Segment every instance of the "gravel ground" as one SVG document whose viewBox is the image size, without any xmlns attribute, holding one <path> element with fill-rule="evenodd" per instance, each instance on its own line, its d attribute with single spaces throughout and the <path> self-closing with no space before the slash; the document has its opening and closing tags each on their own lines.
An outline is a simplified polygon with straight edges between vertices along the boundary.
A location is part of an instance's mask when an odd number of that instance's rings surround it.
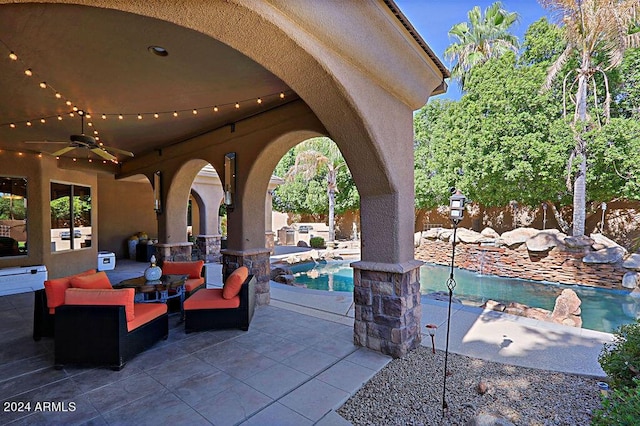
<svg viewBox="0 0 640 426">
<path fill-rule="evenodd" d="M 442 407 L 444 351 L 437 351 L 433 354 L 431 348 L 420 347 L 401 359 L 394 359 L 376 375 L 337 411 L 340 415 L 355 425 L 464 425 L 474 417 L 488 415 L 507 420 L 517 425 L 589 425 L 592 411 L 600 407 L 600 397 L 596 379 L 587 377 L 506 365 L 449 353 L 446 399 L 448 407 L 443 417 Z M 486 386 L 484 394 L 479 393 L 480 383 Z"/>
</svg>

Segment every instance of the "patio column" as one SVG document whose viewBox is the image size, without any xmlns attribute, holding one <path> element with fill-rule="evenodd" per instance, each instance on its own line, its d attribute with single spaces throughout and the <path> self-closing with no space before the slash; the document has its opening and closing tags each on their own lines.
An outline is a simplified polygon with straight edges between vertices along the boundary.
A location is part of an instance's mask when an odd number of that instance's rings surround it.
<svg viewBox="0 0 640 426">
<path fill-rule="evenodd" d="M 266 305 L 270 303 L 270 251 L 265 248 L 261 249 L 233 250 L 230 249 L 221 251 L 223 259 L 222 262 L 223 267 L 222 271 L 224 280 L 236 269 L 242 266 L 246 266 L 249 270 L 249 274 L 255 275 L 256 281 L 255 289 L 256 293 L 256 305 Z"/>
<path fill-rule="evenodd" d="M 420 266 L 424 263 L 414 260 L 399 264 L 385 264 L 361 261 L 353 263 L 354 273 L 354 298 L 355 306 L 354 343 L 378 351 L 396 358 L 401 357 L 419 346 L 421 341 L 420 322 L 422 312 L 420 301 Z"/>
<path fill-rule="evenodd" d="M 192 257 L 192 250 L 193 244 L 188 242 L 184 242 L 180 243 L 161 243 L 155 244 L 155 255 L 158 263 L 162 264 L 165 261 L 190 261 Z"/>
<path fill-rule="evenodd" d="M 220 254 L 221 248 L 221 239 L 222 237 L 219 233 L 214 235 L 198 235 L 196 238 L 196 243 L 200 251 L 204 257 L 205 262 L 214 262 L 218 260 Z"/>
</svg>

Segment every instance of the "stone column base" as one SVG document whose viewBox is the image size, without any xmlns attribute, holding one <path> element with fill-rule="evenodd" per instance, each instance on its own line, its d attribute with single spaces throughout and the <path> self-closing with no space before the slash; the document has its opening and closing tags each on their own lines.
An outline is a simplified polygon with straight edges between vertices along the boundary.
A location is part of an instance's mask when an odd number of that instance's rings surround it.
<svg viewBox="0 0 640 426">
<path fill-rule="evenodd" d="M 400 264 L 384 264 L 364 261 L 356 262 L 351 265 L 354 269 L 354 300 L 355 306 L 354 343 L 378 351 L 396 358 L 402 357 L 420 345 L 421 339 L 420 266 L 424 263 L 416 260 Z"/>
<path fill-rule="evenodd" d="M 155 244 L 155 253 L 157 261 L 160 263 L 164 261 L 191 261 L 193 243 L 188 242 L 184 242 L 182 243 L 163 243 Z"/>
<path fill-rule="evenodd" d="M 249 274 L 253 274 L 256 279 L 256 305 L 268 305 L 270 302 L 270 250 L 266 249 L 255 249 L 240 251 L 226 249 L 221 251 L 222 255 L 222 271 L 224 280 L 236 269 L 242 266 L 246 266 L 249 270 Z"/>
<path fill-rule="evenodd" d="M 273 255 L 275 244 L 275 233 L 271 231 L 267 231 L 266 233 L 265 231 L 265 244 L 267 249 L 269 249 L 271 255 L 272 253 Z"/>
<path fill-rule="evenodd" d="M 200 251 L 204 257 L 205 262 L 216 262 L 220 259 L 221 241 L 221 235 L 198 235 L 196 238 L 196 243 Z"/>
</svg>

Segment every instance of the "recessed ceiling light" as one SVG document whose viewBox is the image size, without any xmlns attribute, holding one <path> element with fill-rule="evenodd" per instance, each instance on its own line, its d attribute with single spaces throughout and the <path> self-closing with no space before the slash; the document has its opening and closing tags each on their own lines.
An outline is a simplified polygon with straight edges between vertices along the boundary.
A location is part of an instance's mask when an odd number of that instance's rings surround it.
<svg viewBox="0 0 640 426">
<path fill-rule="evenodd" d="M 158 56 L 165 57 L 169 55 L 168 51 L 164 48 L 160 46 L 149 46 L 148 49 L 148 51 Z"/>
</svg>

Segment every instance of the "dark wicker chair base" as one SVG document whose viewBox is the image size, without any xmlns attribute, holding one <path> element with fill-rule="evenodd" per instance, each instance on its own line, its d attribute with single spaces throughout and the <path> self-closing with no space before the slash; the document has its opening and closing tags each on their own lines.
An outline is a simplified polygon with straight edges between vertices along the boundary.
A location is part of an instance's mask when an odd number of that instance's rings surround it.
<svg viewBox="0 0 640 426">
<path fill-rule="evenodd" d="M 188 333 L 195 331 L 238 328 L 247 332 L 255 309 L 255 277 L 251 274 L 243 284 L 240 293 L 240 305 L 238 308 L 224 309 L 207 309 L 185 310 L 185 332 Z"/>
<path fill-rule="evenodd" d="M 47 305 L 47 297 L 44 289 L 34 291 L 35 298 L 34 304 L 33 340 L 38 341 L 43 337 L 53 337 L 54 333 L 54 323 L 55 315 L 49 314 L 49 309 Z"/>
<path fill-rule="evenodd" d="M 64 305 L 56 308 L 55 335 L 55 369 L 61 369 L 66 364 L 104 365 L 109 366 L 115 370 L 120 370 L 128 360 L 152 346 L 160 340 L 168 338 L 168 314 L 166 313 L 155 319 L 128 332 L 124 306 L 90 306 Z"/>
</svg>

